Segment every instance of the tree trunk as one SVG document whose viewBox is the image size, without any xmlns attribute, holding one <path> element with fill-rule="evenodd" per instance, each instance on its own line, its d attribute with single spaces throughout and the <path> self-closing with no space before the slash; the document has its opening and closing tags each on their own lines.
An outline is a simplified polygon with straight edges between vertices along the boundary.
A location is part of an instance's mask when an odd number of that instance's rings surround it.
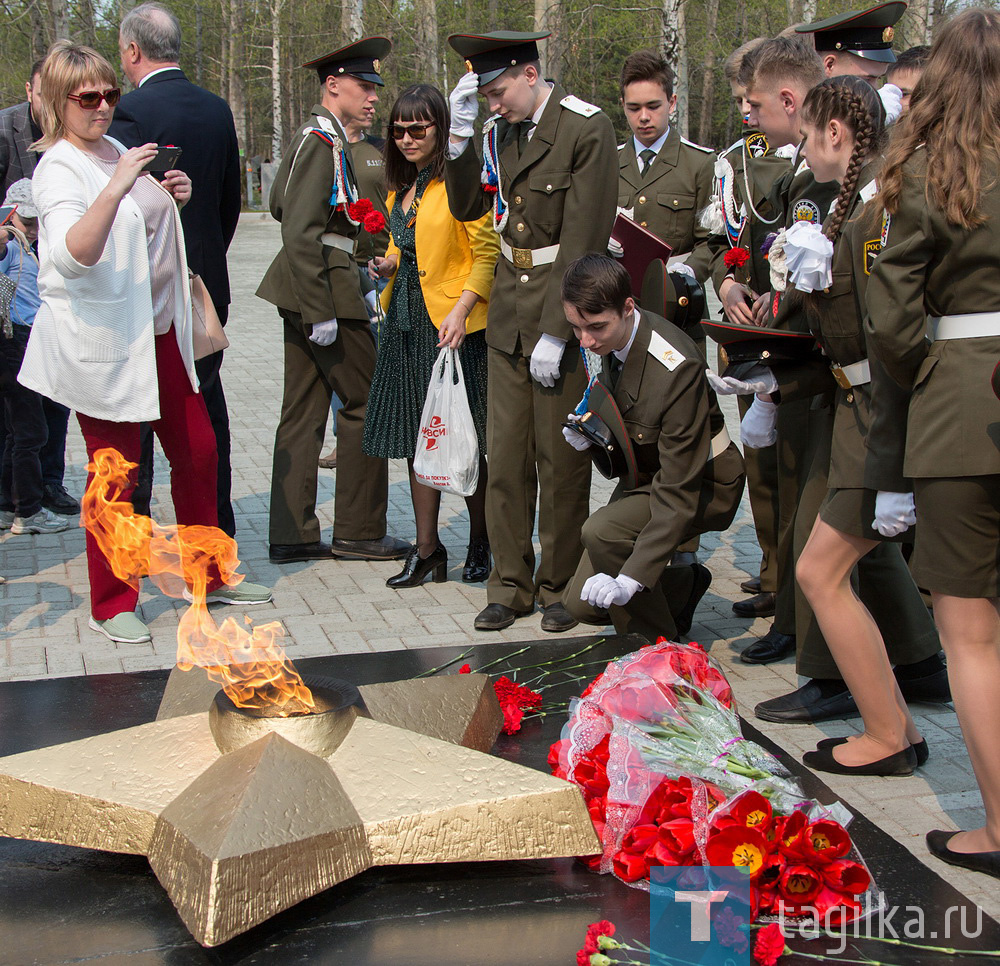
<svg viewBox="0 0 1000 966">
<path fill-rule="evenodd" d="M 681 136 L 687 137 L 689 133 L 689 56 L 686 26 L 686 0 L 680 0 L 677 4 L 677 31 L 678 41 L 676 71 L 676 87 L 678 96 L 676 118 Z"/>
<path fill-rule="evenodd" d="M 534 30 L 551 32 L 550 38 L 538 42 L 542 77 L 558 80 L 561 74 L 565 46 L 562 27 L 562 7 L 561 0 L 534 0 Z"/>
<path fill-rule="evenodd" d="M 817 6 L 817 0 L 802 0 L 802 21 L 809 23 L 816 20 Z"/>
<path fill-rule="evenodd" d="M 271 157 L 276 164 L 281 159 L 283 142 L 282 131 L 282 112 L 281 79 L 282 59 L 281 36 L 281 17 L 285 0 L 269 0 L 272 39 L 271 48 L 271 104 L 272 126 Z"/>
<path fill-rule="evenodd" d="M 720 0 L 707 0 L 706 11 L 706 52 L 704 60 L 704 71 L 702 83 L 702 98 L 700 120 L 698 128 L 698 143 L 708 145 L 712 139 L 711 131 L 713 126 L 716 52 L 718 44 L 717 27 Z"/>
<path fill-rule="evenodd" d="M 93 0 L 81 0 L 77 8 L 80 27 L 78 32 L 80 40 L 85 44 L 96 47 L 97 41 L 96 20 Z"/>
<path fill-rule="evenodd" d="M 414 6 L 416 33 L 417 76 L 432 84 L 438 84 L 440 61 L 436 0 L 417 0 Z"/>
<path fill-rule="evenodd" d="M 347 43 L 360 40 L 363 35 L 363 0 L 342 0 L 341 17 L 341 30 L 343 42 Z"/>
<path fill-rule="evenodd" d="M 685 0 L 663 0 L 661 34 L 661 49 L 664 56 L 675 72 L 675 91 L 678 96 L 676 113 L 672 123 L 676 124 L 681 134 L 687 136 L 687 62 L 685 28 L 683 7 Z"/>
<path fill-rule="evenodd" d="M 196 83 L 200 86 L 204 86 L 203 48 L 202 11 L 201 2 L 195 5 L 195 51 L 196 73 Z"/>
<path fill-rule="evenodd" d="M 65 0 L 47 0 L 48 17 L 47 46 L 59 39 L 68 39 L 70 35 L 69 24 L 69 14 Z"/>
</svg>

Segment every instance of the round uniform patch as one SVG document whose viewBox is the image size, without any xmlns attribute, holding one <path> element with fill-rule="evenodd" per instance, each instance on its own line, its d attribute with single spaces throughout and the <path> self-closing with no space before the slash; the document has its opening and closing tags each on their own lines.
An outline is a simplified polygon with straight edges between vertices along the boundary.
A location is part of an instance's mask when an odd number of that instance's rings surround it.
<svg viewBox="0 0 1000 966">
<path fill-rule="evenodd" d="M 764 134 L 757 132 L 746 137 L 746 147 L 750 156 L 756 158 L 764 157 L 768 152 L 769 146 L 766 138 Z"/>
<path fill-rule="evenodd" d="M 793 222 L 804 221 L 813 223 L 818 225 L 822 222 L 819 208 L 815 203 L 807 199 L 804 199 L 797 202 L 793 208 L 792 217 Z"/>
</svg>

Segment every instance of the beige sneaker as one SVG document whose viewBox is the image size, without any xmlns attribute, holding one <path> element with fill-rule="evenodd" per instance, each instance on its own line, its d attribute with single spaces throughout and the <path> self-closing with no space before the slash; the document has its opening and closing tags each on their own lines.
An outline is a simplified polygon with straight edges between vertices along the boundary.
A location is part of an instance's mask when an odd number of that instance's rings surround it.
<svg viewBox="0 0 1000 966">
<path fill-rule="evenodd" d="M 34 514 L 28 517 L 14 517 L 11 527 L 12 534 L 39 534 L 60 532 L 69 528 L 70 524 L 66 517 L 60 516 L 43 507 Z"/>
<path fill-rule="evenodd" d="M 147 627 L 135 613 L 123 612 L 103 621 L 99 621 L 91 617 L 89 621 L 90 628 L 101 633 L 113 642 L 132 644 L 139 644 L 149 642 L 151 638 Z"/>
</svg>

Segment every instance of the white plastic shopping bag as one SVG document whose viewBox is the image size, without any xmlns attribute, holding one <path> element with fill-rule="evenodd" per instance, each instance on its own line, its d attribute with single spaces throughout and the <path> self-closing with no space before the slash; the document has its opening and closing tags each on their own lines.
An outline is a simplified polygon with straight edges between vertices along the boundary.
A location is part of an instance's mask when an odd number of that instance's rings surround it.
<svg viewBox="0 0 1000 966">
<path fill-rule="evenodd" d="M 419 427 L 413 466 L 414 476 L 424 485 L 465 497 L 471 496 L 475 492 L 478 482 L 479 456 L 478 443 L 467 395 L 461 363 L 456 350 L 444 346 L 435 361 Z"/>
</svg>

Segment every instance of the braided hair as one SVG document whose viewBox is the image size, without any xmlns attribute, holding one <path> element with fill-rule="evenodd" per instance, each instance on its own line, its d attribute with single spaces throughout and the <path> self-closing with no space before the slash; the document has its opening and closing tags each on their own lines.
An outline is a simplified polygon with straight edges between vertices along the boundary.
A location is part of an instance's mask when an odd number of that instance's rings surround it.
<svg viewBox="0 0 1000 966">
<path fill-rule="evenodd" d="M 823 234 L 835 243 L 853 203 L 859 177 L 864 164 L 881 150 L 885 137 L 884 110 L 877 94 L 868 82 L 856 76 L 840 76 L 826 79 L 809 91 L 803 103 L 803 120 L 812 126 L 821 129 L 834 119 L 846 125 L 853 135 L 854 146 L 843 181 L 832 212 L 823 224 Z"/>
</svg>

